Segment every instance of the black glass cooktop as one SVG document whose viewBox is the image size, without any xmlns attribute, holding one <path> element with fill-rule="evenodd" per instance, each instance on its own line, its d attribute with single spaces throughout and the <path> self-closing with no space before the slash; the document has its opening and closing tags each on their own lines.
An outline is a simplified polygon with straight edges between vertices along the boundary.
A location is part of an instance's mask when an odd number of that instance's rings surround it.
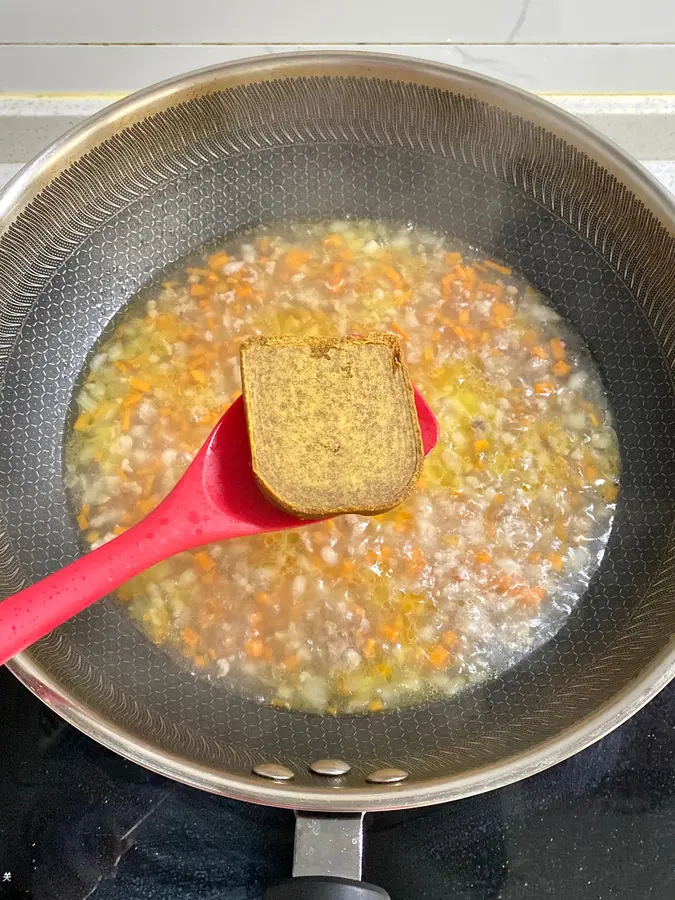
<svg viewBox="0 0 675 900">
<path fill-rule="evenodd" d="M 107 752 L 63 722 L 39 703 L 4 670 L 0 670 L 0 900 L 178 900 L 241 900 L 260 897 L 263 885 L 291 873 L 293 813 L 224 800 L 169 782 Z M 675 899 L 675 683 L 619 730 L 571 760 L 526 781 L 487 795 L 435 808 L 367 817 L 365 878 L 388 889 L 393 900 L 669 900 Z"/>
</svg>

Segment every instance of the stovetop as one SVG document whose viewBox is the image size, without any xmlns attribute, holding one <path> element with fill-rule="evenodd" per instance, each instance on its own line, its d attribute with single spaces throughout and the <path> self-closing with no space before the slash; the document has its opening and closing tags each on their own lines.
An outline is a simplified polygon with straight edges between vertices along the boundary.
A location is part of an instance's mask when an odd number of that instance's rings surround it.
<svg viewBox="0 0 675 900">
<path fill-rule="evenodd" d="M 215 797 L 169 782 L 115 756 L 68 726 L 20 686 L 6 670 L 0 670 L 0 900 L 187 900 L 241 900 L 260 897 L 263 885 L 291 873 L 294 814 Z M 518 784 L 468 800 L 422 810 L 367 816 L 364 878 L 386 888 L 394 900 L 671 900 L 675 897 L 675 682 L 624 726 L 571 760 Z"/>
</svg>

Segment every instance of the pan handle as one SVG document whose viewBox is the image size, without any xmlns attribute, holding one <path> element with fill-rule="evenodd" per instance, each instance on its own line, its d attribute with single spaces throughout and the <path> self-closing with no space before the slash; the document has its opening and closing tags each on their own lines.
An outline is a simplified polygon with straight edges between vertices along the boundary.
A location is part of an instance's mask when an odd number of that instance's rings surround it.
<svg viewBox="0 0 675 900">
<path fill-rule="evenodd" d="M 293 877 L 271 886 L 263 893 L 263 900 L 390 900 L 388 893 L 379 887 L 361 881 L 363 841 L 363 814 L 330 814 L 297 812 L 296 817 Z"/>
<path fill-rule="evenodd" d="M 263 900 L 390 900 L 389 894 L 379 887 L 360 881 L 336 877 L 316 876 L 306 876 L 287 879 L 266 889 L 263 895 Z"/>
</svg>

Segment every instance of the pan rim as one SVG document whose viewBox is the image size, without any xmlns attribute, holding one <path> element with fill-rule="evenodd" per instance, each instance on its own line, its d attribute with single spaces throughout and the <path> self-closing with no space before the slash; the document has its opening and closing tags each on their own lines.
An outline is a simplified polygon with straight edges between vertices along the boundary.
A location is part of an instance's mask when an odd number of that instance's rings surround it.
<svg viewBox="0 0 675 900">
<path fill-rule="evenodd" d="M 179 96 L 184 100 L 238 84 L 269 78 L 348 74 L 402 80 L 459 91 L 516 113 L 569 141 L 619 178 L 653 213 L 670 234 L 675 234 L 675 199 L 637 162 L 589 126 L 544 100 L 493 79 L 450 66 L 386 54 L 316 51 L 255 57 L 197 70 L 143 89 L 115 103 L 81 123 L 37 156 L 0 193 L 0 234 L 11 224 L 42 188 L 84 152 L 122 128 L 175 104 Z M 563 732 L 531 749 L 467 773 L 400 786 L 347 788 L 299 788 L 266 782 L 253 776 L 237 776 L 203 765 L 190 762 L 139 739 L 109 722 L 56 682 L 26 651 L 9 661 L 8 668 L 33 693 L 70 724 L 109 749 L 164 776 L 204 790 L 251 802 L 306 810 L 343 812 L 384 810 L 428 805 L 459 799 L 502 787 L 563 761 L 618 727 L 655 696 L 675 675 L 675 636 L 636 678 L 614 698 Z"/>
</svg>

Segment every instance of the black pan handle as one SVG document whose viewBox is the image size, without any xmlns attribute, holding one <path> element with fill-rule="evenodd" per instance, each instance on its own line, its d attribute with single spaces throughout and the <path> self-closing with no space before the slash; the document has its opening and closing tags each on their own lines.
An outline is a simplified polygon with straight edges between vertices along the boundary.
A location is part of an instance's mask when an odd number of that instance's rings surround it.
<svg viewBox="0 0 675 900">
<path fill-rule="evenodd" d="M 266 889 L 263 895 L 263 900 L 390 900 L 390 895 L 379 887 L 360 881 L 337 877 L 317 876 L 306 876 L 287 879 L 277 883 Z"/>
</svg>

